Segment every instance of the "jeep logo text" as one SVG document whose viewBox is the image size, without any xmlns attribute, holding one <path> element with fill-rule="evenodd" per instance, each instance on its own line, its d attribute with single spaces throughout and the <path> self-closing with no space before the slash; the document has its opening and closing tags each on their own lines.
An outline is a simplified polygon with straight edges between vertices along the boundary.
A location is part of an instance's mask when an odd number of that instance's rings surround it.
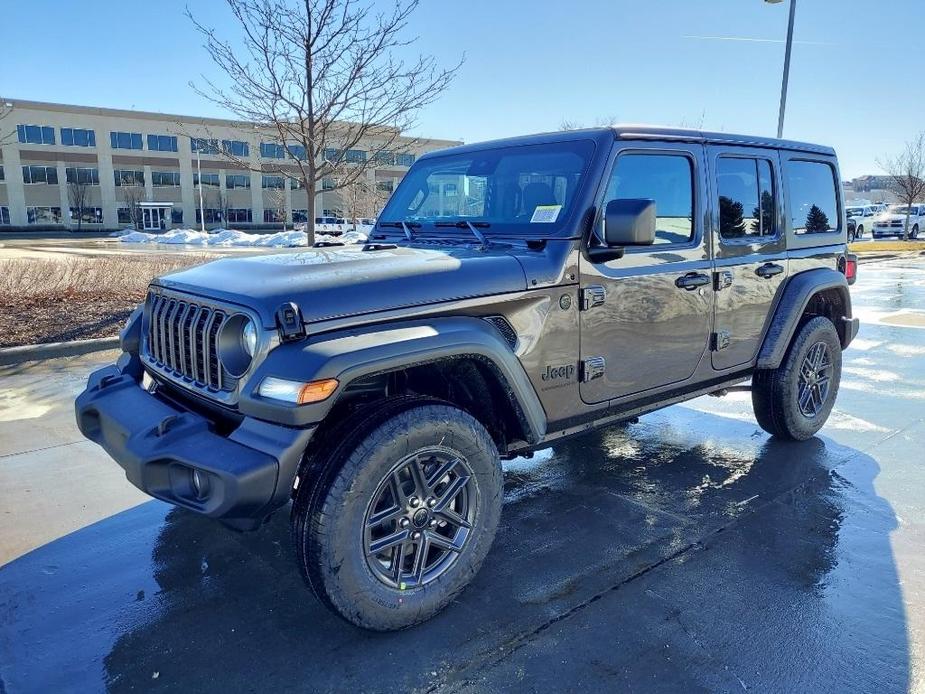
<svg viewBox="0 0 925 694">
<path fill-rule="evenodd" d="M 573 377 L 575 370 L 575 365 L 551 366 L 547 365 L 545 373 L 542 374 L 542 380 L 547 381 L 563 379 L 569 380 Z"/>
</svg>

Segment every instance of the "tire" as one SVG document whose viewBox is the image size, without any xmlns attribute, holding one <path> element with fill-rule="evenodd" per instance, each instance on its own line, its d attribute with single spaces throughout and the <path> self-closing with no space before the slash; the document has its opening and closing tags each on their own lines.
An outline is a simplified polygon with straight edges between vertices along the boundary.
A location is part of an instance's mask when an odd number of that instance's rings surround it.
<svg viewBox="0 0 925 694">
<path fill-rule="evenodd" d="M 313 479 L 299 486 L 292 512 L 292 530 L 299 567 L 312 592 L 327 606 L 352 624 L 375 631 L 401 630 L 429 619 L 451 602 L 476 575 L 493 541 L 502 508 L 503 482 L 497 447 L 484 427 L 468 413 L 439 401 L 420 398 L 397 398 L 380 404 L 349 419 L 325 440 L 332 443 L 314 454 L 305 476 Z"/>
<path fill-rule="evenodd" d="M 811 438 L 825 423 L 833 407 L 839 387 L 842 361 L 840 340 L 835 327 L 828 318 L 814 317 L 803 323 L 796 333 L 780 366 L 775 369 L 755 371 L 752 382 L 752 398 L 755 415 L 760 426 L 774 437 L 800 441 Z M 818 369 L 807 368 L 807 376 L 801 377 L 801 371 L 822 352 L 824 357 Z M 814 388 L 813 383 L 825 385 Z M 817 382 L 814 370 L 820 375 Z"/>
<path fill-rule="evenodd" d="M 855 239 L 859 239 L 863 237 L 864 230 L 863 225 L 859 225 L 861 226 L 858 226 L 855 234 Z"/>
<path fill-rule="evenodd" d="M 910 238 L 910 239 L 914 240 L 918 238 L 919 229 L 918 225 L 914 225 L 911 231 Z"/>
</svg>

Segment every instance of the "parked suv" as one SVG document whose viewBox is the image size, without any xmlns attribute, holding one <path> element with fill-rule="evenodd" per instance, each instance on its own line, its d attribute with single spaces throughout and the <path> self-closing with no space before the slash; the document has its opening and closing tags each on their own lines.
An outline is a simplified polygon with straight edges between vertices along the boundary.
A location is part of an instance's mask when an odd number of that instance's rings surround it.
<svg viewBox="0 0 925 694">
<path fill-rule="evenodd" d="M 847 205 L 845 210 L 849 221 L 849 242 L 859 238 L 863 238 L 865 230 L 870 231 L 874 222 L 875 217 L 879 214 L 873 206 L 864 205 L 858 206 Z M 854 229 L 853 235 L 851 232 L 852 225 Z M 854 224 L 850 224 L 852 220 Z"/>
<path fill-rule="evenodd" d="M 685 130 L 614 127 L 516 138 L 454 148 L 419 157 L 391 197 L 364 246 L 220 260 L 159 278 L 122 330 L 119 362 L 94 373 L 75 404 L 79 428 L 123 466 L 129 480 L 148 494 L 240 529 L 253 528 L 289 501 L 296 560 L 307 582 L 319 599 L 352 623 L 373 630 L 397 630 L 427 619 L 448 604 L 475 575 L 493 540 L 502 507 L 501 459 L 525 455 L 587 430 L 627 420 L 671 404 L 749 382 L 758 424 L 776 437 L 803 441 L 818 432 L 833 407 L 840 381 L 842 352 L 858 332 L 848 288 L 857 266 L 848 253 L 836 154 L 826 146 Z"/>
<path fill-rule="evenodd" d="M 925 204 L 914 204 L 910 206 L 904 205 L 892 205 L 875 220 L 872 233 L 875 239 L 891 236 L 903 237 L 905 233 L 907 215 L 909 231 L 908 235 L 910 239 L 917 239 L 921 228 L 925 225 Z"/>
</svg>

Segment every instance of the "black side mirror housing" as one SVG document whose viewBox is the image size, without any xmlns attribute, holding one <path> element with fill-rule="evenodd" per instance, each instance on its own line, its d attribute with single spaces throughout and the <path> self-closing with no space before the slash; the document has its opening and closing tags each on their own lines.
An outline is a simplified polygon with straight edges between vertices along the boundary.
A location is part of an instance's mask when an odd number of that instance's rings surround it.
<svg viewBox="0 0 925 694">
<path fill-rule="evenodd" d="M 604 222 L 604 239 L 607 246 L 614 247 L 645 245 L 654 244 L 656 227 L 656 204 L 654 200 L 648 199 L 616 199 L 608 202 L 605 209 Z"/>
</svg>

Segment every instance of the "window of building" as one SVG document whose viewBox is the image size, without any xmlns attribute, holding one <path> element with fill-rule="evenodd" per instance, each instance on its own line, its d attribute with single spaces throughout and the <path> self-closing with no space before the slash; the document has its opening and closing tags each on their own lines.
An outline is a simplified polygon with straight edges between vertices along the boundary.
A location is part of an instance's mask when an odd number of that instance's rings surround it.
<svg viewBox="0 0 925 694">
<path fill-rule="evenodd" d="M 58 179 L 57 168 L 54 166 L 34 165 L 22 166 L 23 180 L 24 184 L 49 184 L 51 185 L 58 184 Z"/>
<path fill-rule="evenodd" d="M 69 207 L 70 220 L 76 223 L 80 217 L 81 223 L 96 224 L 103 224 L 103 212 L 101 207 L 83 207 L 85 208 Z"/>
<path fill-rule="evenodd" d="M 27 207 L 27 218 L 28 224 L 61 224 L 61 207 Z"/>
<path fill-rule="evenodd" d="M 171 221 L 174 225 L 183 223 L 183 209 L 175 207 L 171 209 Z"/>
<path fill-rule="evenodd" d="M 388 165 L 394 165 L 396 162 L 396 156 L 394 152 L 386 151 L 379 151 L 374 154 L 373 159 L 377 164 Z"/>
<path fill-rule="evenodd" d="M 359 163 L 367 161 L 367 155 L 366 151 L 355 149 L 351 149 L 346 151 L 345 158 L 346 163 Z"/>
<path fill-rule="evenodd" d="M 409 167 L 414 164 L 416 158 L 414 154 L 403 153 L 399 153 L 396 158 L 396 163 L 400 166 Z"/>
<path fill-rule="evenodd" d="M 29 125 L 17 125 L 17 129 L 18 139 L 20 143 L 51 145 L 56 144 L 54 128 L 49 126 Z"/>
<path fill-rule="evenodd" d="M 228 174 L 226 177 L 226 189 L 233 189 L 238 188 L 249 189 L 251 184 L 249 175 L 235 174 Z"/>
<path fill-rule="evenodd" d="M 333 190 L 335 187 L 335 181 L 330 178 L 322 178 L 322 190 Z"/>
<path fill-rule="evenodd" d="M 604 204 L 615 199 L 648 199 L 656 202 L 656 227 L 655 244 L 676 244 L 688 242 L 694 234 L 693 215 L 693 174 L 691 161 L 687 156 L 670 154 L 626 154 L 619 157 L 610 178 Z"/>
<path fill-rule="evenodd" d="M 307 223 L 308 218 L 306 209 L 294 209 L 292 212 L 292 222 L 295 224 L 303 223 Z"/>
<path fill-rule="evenodd" d="M 249 156 L 249 144 L 243 141 L 231 140 L 223 140 L 222 143 L 224 153 L 232 156 L 241 157 L 245 157 Z"/>
<path fill-rule="evenodd" d="M 61 140 L 61 144 L 67 146 L 92 147 L 96 147 L 95 131 L 91 129 L 65 128 L 60 128 Z"/>
<path fill-rule="evenodd" d="M 791 211 L 791 226 L 796 234 L 834 232 L 839 230 L 840 226 L 834 170 L 829 164 L 822 162 L 792 160 L 787 162 L 785 170 L 789 192 Z"/>
<path fill-rule="evenodd" d="M 143 150 L 142 133 L 117 132 L 111 132 L 111 149 L 120 149 Z"/>
<path fill-rule="evenodd" d="M 209 154 L 219 154 L 218 143 L 217 139 L 194 138 L 190 138 L 191 151 L 194 153 Z"/>
<path fill-rule="evenodd" d="M 151 171 L 152 181 L 152 185 L 155 187 L 180 187 L 180 172 Z"/>
<path fill-rule="evenodd" d="M 303 145 L 292 144 L 288 146 L 288 148 L 291 157 L 298 160 L 306 161 L 306 149 Z"/>
<path fill-rule="evenodd" d="M 300 179 L 290 179 L 290 184 L 291 190 L 297 190 L 304 189 L 304 181 Z"/>
<path fill-rule="evenodd" d="M 728 157 L 720 157 L 717 162 L 717 174 L 718 202 L 720 221 L 720 234 L 725 239 L 774 235 L 774 199 L 770 161 L 763 159 Z"/>
<path fill-rule="evenodd" d="M 281 176 L 272 176 L 264 175 L 262 178 L 262 189 L 284 189 L 285 179 Z"/>
<path fill-rule="evenodd" d="M 114 172 L 114 181 L 116 186 L 145 186 L 144 172 L 140 170 L 122 170 L 116 169 Z"/>
<path fill-rule="evenodd" d="M 260 143 L 260 156 L 264 158 L 281 159 L 285 157 L 285 149 L 282 144 L 272 143 Z"/>
<path fill-rule="evenodd" d="M 177 136 L 147 134 L 147 145 L 149 151 L 178 152 Z"/>
<path fill-rule="evenodd" d="M 204 208 L 205 218 L 205 224 L 217 224 L 222 222 L 222 214 L 221 209 L 215 208 Z M 202 215 L 200 209 L 196 208 L 196 224 L 202 224 Z"/>
<path fill-rule="evenodd" d="M 339 158 L 341 151 L 337 149 L 333 148 L 325 148 L 323 152 L 323 160 L 333 162 Z"/>
<path fill-rule="evenodd" d="M 119 225 L 126 224 L 134 224 L 135 221 L 132 216 L 130 209 L 125 207 L 121 207 L 117 209 L 117 221 Z"/>
<path fill-rule="evenodd" d="M 250 208 L 232 208 L 228 210 L 228 223 L 250 223 L 252 220 L 252 212 Z"/>
<path fill-rule="evenodd" d="M 4 167 L 0 165 L 0 182 L 6 181 L 5 180 L 5 176 Z"/>
<path fill-rule="evenodd" d="M 194 186 L 199 186 L 200 180 L 201 180 L 203 186 L 220 187 L 220 177 L 218 173 L 212 173 L 202 174 L 194 173 L 193 176 Z"/>
<path fill-rule="evenodd" d="M 66 182 L 91 185 L 99 185 L 99 174 L 97 168 L 89 167 L 66 167 Z"/>
<path fill-rule="evenodd" d="M 285 210 L 281 209 L 264 209 L 264 223 L 281 223 L 285 221 Z"/>
<path fill-rule="evenodd" d="M 375 184 L 378 191 L 392 193 L 394 185 L 392 180 L 386 180 L 384 181 L 379 181 Z"/>
<path fill-rule="evenodd" d="M 11 225 L 9 208 L 5 206 L 0 206 L 0 225 Z"/>
</svg>

